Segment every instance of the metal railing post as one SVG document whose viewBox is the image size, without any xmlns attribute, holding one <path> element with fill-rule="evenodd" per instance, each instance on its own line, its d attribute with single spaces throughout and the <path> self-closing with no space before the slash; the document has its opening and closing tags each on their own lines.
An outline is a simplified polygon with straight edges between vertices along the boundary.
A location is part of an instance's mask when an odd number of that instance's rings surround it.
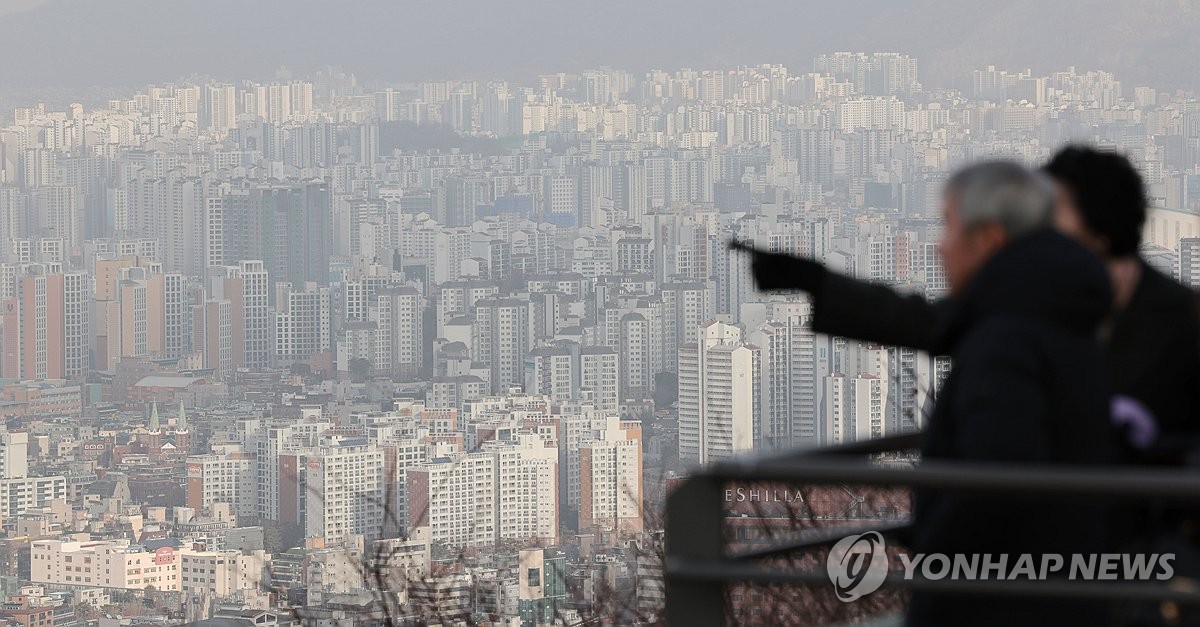
<svg viewBox="0 0 1200 627">
<path fill-rule="evenodd" d="M 692 627 L 721 626 L 725 624 L 725 583 L 720 581 L 672 577 L 671 562 L 677 558 L 684 560 L 691 559 L 716 560 L 724 557 L 724 514 L 721 482 L 715 477 L 701 475 L 687 480 L 670 494 L 667 501 L 666 523 L 667 565 L 664 575 L 668 624 Z"/>
</svg>

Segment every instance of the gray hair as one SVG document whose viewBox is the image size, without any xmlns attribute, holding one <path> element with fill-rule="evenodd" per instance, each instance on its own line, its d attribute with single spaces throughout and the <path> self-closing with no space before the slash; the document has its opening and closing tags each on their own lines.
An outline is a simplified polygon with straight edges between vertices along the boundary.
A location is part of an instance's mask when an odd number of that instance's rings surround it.
<svg viewBox="0 0 1200 627">
<path fill-rule="evenodd" d="M 1010 161 L 983 161 L 962 169 L 949 179 L 945 188 L 946 195 L 954 195 L 957 200 L 956 210 L 969 230 L 989 222 L 998 222 L 1009 236 L 1019 236 L 1051 225 L 1055 198 L 1055 190 L 1052 182 L 1043 175 Z"/>
</svg>

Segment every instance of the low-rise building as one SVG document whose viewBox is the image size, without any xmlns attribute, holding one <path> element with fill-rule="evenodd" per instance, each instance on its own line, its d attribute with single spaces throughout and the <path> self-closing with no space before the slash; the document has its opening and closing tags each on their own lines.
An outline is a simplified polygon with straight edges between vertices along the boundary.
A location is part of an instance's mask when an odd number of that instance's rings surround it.
<svg viewBox="0 0 1200 627">
<path fill-rule="evenodd" d="M 132 544 L 127 540 L 96 541 L 38 540 L 31 544 L 31 580 L 40 583 L 139 590 L 150 588 L 161 591 L 180 591 L 180 552 L 170 545 L 153 548 L 143 545 Z"/>
<path fill-rule="evenodd" d="M 55 499 L 65 499 L 67 495 L 67 479 L 62 476 L 49 476 L 47 477 L 25 477 L 9 479 L 0 479 L 0 519 L 14 519 L 31 509 L 43 507 Z"/>
<path fill-rule="evenodd" d="M 82 410 L 82 388 L 78 383 L 65 380 L 38 380 L 11 383 L 0 388 L 0 417 L 7 418 L 17 416 L 67 416 L 78 415 Z"/>
<path fill-rule="evenodd" d="M 180 554 L 180 589 L 189 596 L 206 595 L 216 599 L 223 599 L 234 596 L 243 590 L 258 590 L 261 586 L 265 569 L 272 556 L 261 550 L 243 553 L 239 551 L 205 552 L 184 550 Z"/>
</svg>

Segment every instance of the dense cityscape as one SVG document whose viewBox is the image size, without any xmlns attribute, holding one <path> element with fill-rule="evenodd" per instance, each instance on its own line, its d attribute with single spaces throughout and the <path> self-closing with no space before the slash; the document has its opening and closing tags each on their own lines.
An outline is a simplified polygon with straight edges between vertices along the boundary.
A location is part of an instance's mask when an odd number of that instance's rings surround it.
<svg viewBox="0 0 1200 627">
<path fill-rule="evenodd" d="M 813 334 L 806 295 L 756 292 L 747 254 L 728 248 L 731 239 L 819 260 L 835 270 L 934 298 L 948 289 L 937 255 L 941 187 L 951 170 L 997 154 L 1035 165 L 1070 141 L 1117 148 L 1136 162 L 1148 184 L 1152 207 L 1141 253 L 1159 270 L 1200 289 L 1200 96 L 1128 84 L 1104 71 L 1069 68 L 1047 75 L 990 66 L 973 71 L 968 92 L 923 87 L 917 58 L 890 52 L 831 52 L 800 68 L 775 65 L 633 73 L 609 68 L 542 75 L 531 83 L 450 80 L 403 84 L 359 81 L 348 67 L 234 83 L 199 77 L 145 88 L 99 107 L 52 110 L 31 101 L 0 123 L 0 461 L 1 618 L 29 627 L 171 625 L 339 624 L 656 624 L 662 620 L 662 506 L 670 484 L 697 467 L 746 453 L 841 444 L 915 431 L 951 364 L 920 352 Z M 907 507 L 877 503 L 848 488 L 814 494 L 748 484 L 725 493 L 745 543 L 796 509 L 813 518 L 901 518 Z M 734 610 L 748 624 L 771 624 L 769 603 L 737 597 Z"/>
</svg>

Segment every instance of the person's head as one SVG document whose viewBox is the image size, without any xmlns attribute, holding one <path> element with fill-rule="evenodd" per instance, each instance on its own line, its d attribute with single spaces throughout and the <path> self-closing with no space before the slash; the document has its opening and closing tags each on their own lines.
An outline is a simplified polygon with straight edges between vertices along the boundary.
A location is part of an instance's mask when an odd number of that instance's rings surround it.
<svg viewBox="0 0 1200 627">
<path fill-rule="evenodd" d="M 1146 218 L 1147 203 L 1142 179 L 1128 159 L 1116 153 L 1079 146 L 1069 146 L 1056 153 L 1043 169 L 1058 185 L 1058 195 L 1054 219 L 1055 227 L 1065 234 L 1076 239 L 1103 257 L 1120 257 L 1136 254 L 1142 235 L 1142 228 Z"/>
<path fill-rule="evenodd" d="M 1005 161 L 987 161 L 964 168 L 949 179 L 943 193 L 945 226 L 939 248 L 951 293 L 959 293 L 971 280 L 982 265 L 1011 240 L 1051 225 L 1054 202 L 1054 187 L 1046 178 L 1016 163 Z"/>
</svg>

